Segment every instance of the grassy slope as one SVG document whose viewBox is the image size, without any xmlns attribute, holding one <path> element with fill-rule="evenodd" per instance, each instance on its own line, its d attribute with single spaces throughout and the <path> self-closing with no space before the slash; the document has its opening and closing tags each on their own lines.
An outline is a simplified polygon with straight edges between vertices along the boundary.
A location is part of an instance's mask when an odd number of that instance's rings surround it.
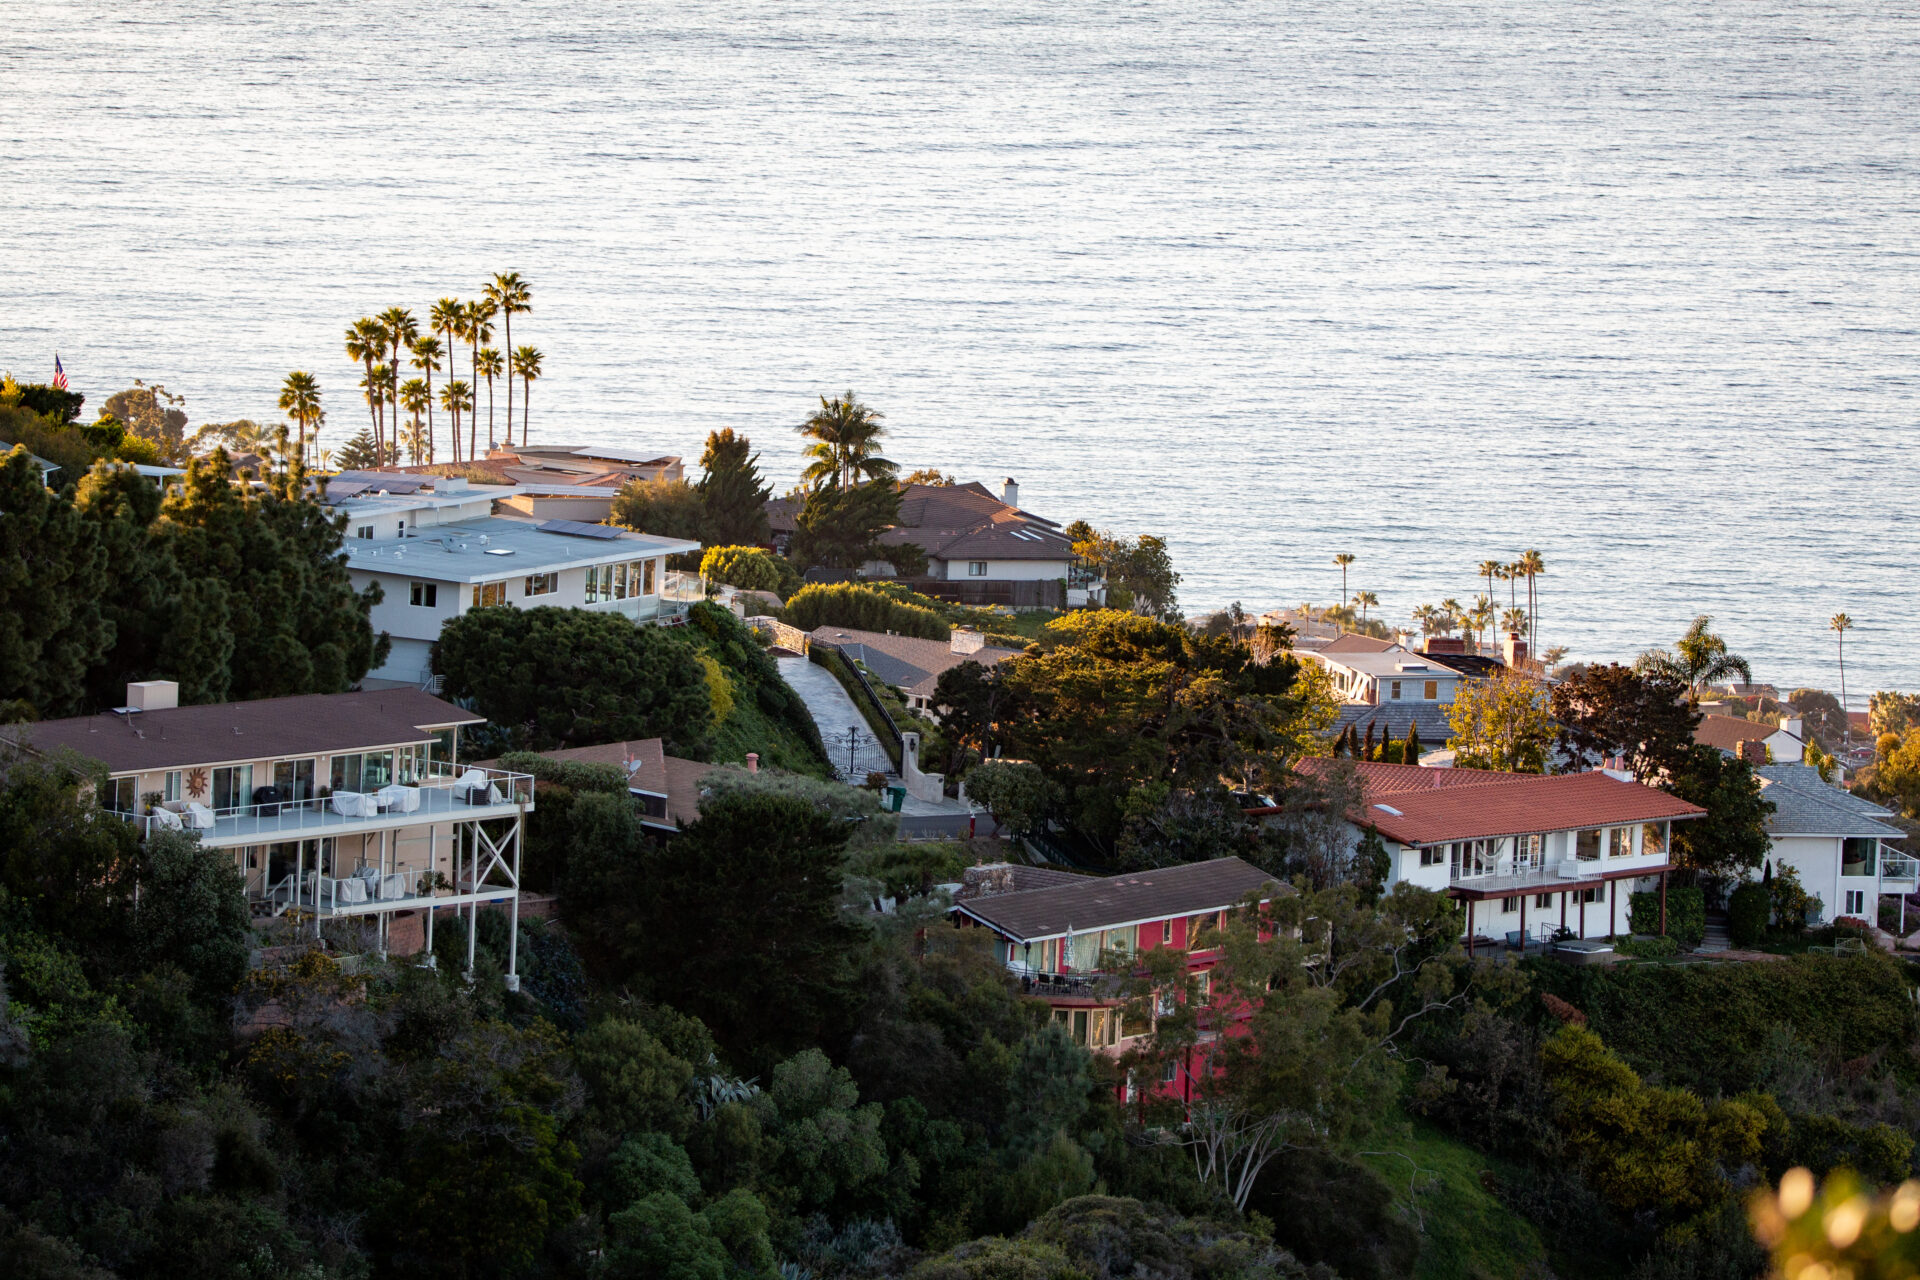
<svg viewBox="0 0 1920 1280">
<path fill-rule="evenodd" d="M 725 721 L 718 726 L 713 738 L 713 760 L 717 763 L 744 763 L 748 752 L 758 752 L 763 765 L 822 778 L 831 776 L 826 766 L 796 734 L 764 713 L 754 700 L 750 689 L 739 687 L 736 691 L 733 709 Z"/>
<path fill-rule="evenodd" d="M 1408 1156 L 1375 1154 L 1361 1157 L 1404 1197 L 1416 1164 L 1420 1170 L 1416 1202 L 1425 1240 L 1415 1274 L 1416 1280 L 1473 1280 L 1524 1277 L 1546 1265 L 1547 1251 L 1534 1227 L 1495 1198 L 1483 1185 L 1482 1173 L 1496 1168 L 1495 1162 L 1429 1126 L 1416 1123 L 1403 1130 L 1397 1141 L 1378 1144 L 1374 1150 L 1398 1152 Z"/>
</svg>

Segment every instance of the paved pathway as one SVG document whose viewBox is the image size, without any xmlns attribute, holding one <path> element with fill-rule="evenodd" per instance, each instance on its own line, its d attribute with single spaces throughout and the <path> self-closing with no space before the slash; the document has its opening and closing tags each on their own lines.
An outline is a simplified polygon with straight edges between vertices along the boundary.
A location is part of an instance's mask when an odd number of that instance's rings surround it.
<svg viewBox="0 0 1920 1280">
<path fill-rule="evenodd" d="M 891 779 L 897 776 L 889 759 L 861 713 L 843 687 L 828 670 L 801 656 L 775 655 L 781 676 L 802 697 L 818 728 L 834 768 L 841 778 L 856 785 L 862 784 L 870 771 L 887 773 Z M 849 726 L 856 729 L 851 771 L 849 767 Z"/>
</svg>

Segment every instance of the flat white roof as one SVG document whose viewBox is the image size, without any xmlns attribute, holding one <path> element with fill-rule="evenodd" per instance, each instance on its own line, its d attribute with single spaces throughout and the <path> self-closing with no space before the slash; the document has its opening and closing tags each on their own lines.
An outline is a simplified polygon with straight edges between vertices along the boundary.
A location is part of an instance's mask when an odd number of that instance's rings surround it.
<svg viewBox="0 0 1920 1280">
<path fill-rule="evenodd" d="M 353 571 L 444 582 L 471 583 L 697 551 L 699 542 L 620 531 L 613 538 L 590 538 L 540 530 L 534 522 L 503 517 L 488 517 L 423 528 L 415 537 L 370 540 L 347 538 L 348 568 Z"/>
<path fill-rule="evenodd" d="M 1446 679 L 1459 677 L 1457 671 L 1425 656 L 1402 651 L 1316 653 L 1311 656 L 1331 666 L 1339 666 L 1364 674 L 1383 678 Z"/>
</svg>

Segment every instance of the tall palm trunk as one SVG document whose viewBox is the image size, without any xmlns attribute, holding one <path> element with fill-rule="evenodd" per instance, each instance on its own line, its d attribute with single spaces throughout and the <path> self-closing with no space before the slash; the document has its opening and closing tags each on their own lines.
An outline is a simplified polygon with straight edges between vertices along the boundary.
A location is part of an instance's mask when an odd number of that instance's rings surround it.
<svg viewBox="0 0 1920 1280">
<path fill-rule="evenodd" d="M 527 437 L 527 430 L 530 417 L 529 409 L 530 399 L 530 378 L 523 376 L 523 405 L 521 425 L 522 443 Z M 509 404 L 510 402 L 510 386 L 509 388 Z"/>
<path fill-rule="evenodd" d="M 474 461 L 476 455 L 477 433 L 477 411 L 469 417 L 468 462 Z M 470 388 L 477 388 L 479 381 L 477 364 L 478 338 L 477 332 L 470 346 L 472 374 L 469 384 Z"/>
<path fill-rule="evenodd" d="M 430 360 L 424 369 L 427 392 L 427 409 L 426 460 L 429 465 L 433 462 L 434 445 L 433 396 L 431 380 L 433 371 Z"/>
<path fill-rule="evenodd" d="M 511 368 L 509 363 L 507 375 L 508 382 L 507 413 L 505 440 L 505 447 L 511 449 L 513 445 L 513 419 L 511 393 Z M 510 362 L 514 349 L 511 339 L 511 309 L 503 307 L 504 341 L 504 351 Z M 491 397 L 491 379 L 489 379 L 490 429 L 490 439 L 492 432 Z"/>
</svg>

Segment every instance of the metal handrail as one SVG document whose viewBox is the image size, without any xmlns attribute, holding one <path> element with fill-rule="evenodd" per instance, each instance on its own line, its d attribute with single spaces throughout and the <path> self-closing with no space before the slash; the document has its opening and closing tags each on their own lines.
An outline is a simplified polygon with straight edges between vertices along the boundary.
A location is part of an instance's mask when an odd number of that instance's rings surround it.
<svg viewBox="0 0 1920 1280">
<path fill-rule="evenodd" d="M 310 815 L 318 816 L 334 812 L 333 797 L 337 792 L 322 796 L 313 796 L 302 799 L 256 802 L 210 809 L 216 829 L 220 821 L 249 818 L 262 822 L 261 833 L 309 830 L 317 826 L 333 825 L 305 820 Z M 502 803 L 533 799 L 534 780 L 531 774 L 431 760 L 420 774 L 392 785 L 436 791 L 453 791 L 461 780 L 476 772 L 484 775 L 490 787 L 498 787 L 502 793 Z M 169 829 L 153 814 L 113 809 L 103 806 L 103 810 L 138 826 L 143 839 L 157 829 Z M 377 815 L 384 818 L 405 818 L 408 814 L 389 810 Z M 183 825 L 183 830 L 207 830 Z M 445 813 L 435 815 L 445 821 Z"/>
<path fill-rule="evenodd" d="M 849 657 L 841 646 L 827 641 L 814 641 L 814 649 L 823 649 L 837 657 L 854 678 L 871 706 L 878 714 L 892 740 L 894 749 L 892 754 L 896 762 L 904 751 L 904 743 L 901 731 L 865 674 L 857 663 Z"/>
</svg>

